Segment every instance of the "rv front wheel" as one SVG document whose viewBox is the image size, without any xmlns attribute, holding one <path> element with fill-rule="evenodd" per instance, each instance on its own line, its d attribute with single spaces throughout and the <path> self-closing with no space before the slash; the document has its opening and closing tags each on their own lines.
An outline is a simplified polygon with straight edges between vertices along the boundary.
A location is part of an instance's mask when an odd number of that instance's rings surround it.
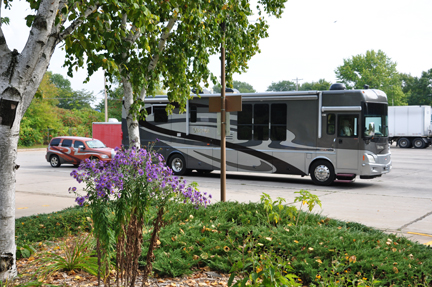
<svg viewBox="0 0 432 287">
<path fill-rule="evenodd" d="M 310 170 L 310 175 L 312 179 L 313 182 L 318 185 L 322 185 L 326 186 L 331 185 L 334 181 L 335 177 L 335 173 L 332 165 L 327 161 L 320 160 L 313 163 Z"/>
<path fill-rule="evenodd" d="M 183 156 L 179 154 L 172 155 L 169 161 L 169 167 L 173 170 L 174 174 L 179 175 L 183 175 L 185 174 L 187 170 L 186 168 L 186 164 L 185 160 Z"/>
</svg>

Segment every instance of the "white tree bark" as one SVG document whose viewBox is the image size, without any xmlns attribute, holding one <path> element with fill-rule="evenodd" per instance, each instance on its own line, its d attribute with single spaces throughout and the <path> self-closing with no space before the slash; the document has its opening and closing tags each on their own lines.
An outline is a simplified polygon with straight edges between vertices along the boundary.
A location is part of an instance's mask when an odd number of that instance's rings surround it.
<svg viewBox="0 0 432 287">
<path fill-rule="evenodd" d="M 123 104 L 125 109 L 126 115 L 127 126 L 129 138 L 129 145 L 130 147 L 134 146 L 139 147 L 141 146 L 140 140 L 139 127 L 139 123 L 137 118 L 131 110 L 131 105 L 132 107 L 134 101 L 132 85 L 128 78 L 123 77 L 122 81 L 124 88 L 124 99 Z M 170 34 L 178 18 L 177 10 L 175 10 L 173 16 L 169 21 L 163 32 L 159 41 L 158 48 L 151 61 L 147 69 L 149 73 L 154 70 L 158 62 L 160 55 L 165 48 L 167 42 Z M 144 102 L 147 92 L 147 87 L 146 85 L 141 88 L 140 95 L 140 100 Z M 132 42 L 137 41 L 139 32 L 125 40 Z M 123 21 L 126 27 L 126 15 Z M 124 53 L 122 57 L 127 57 Z"/>
<path fill-rule="evenodd" d="M 15 191 L 16 173 L 19 167 L 16 162 L 20 125 L 21 119 L 29 106 L 48 68 L 50 60 L 57 44 L 69 34 L 82 22 L 83 18 L 76 20 L 65 30 L 60 34 L 60 27 L 67 18 L 56 26 L 54 21 L 57 13 L 62 7 L 59 0 L 42 0 L 25 46 L 22 52 L 10 51 L 0 25 L 0 149 L 0 282 L 11 279 L 17 275 L 16 263 L 15 222 Z M 90 13 L 95 10 L 94 5 L 85 12 Z"/>
<path fill-rule="evenodd" d="M 123 103 L 126 114 L 126 118 L 129 140 L 129 147 L 135 146 L 140 148 L 141 142 L 140 144 L 139 126 L 137 117 L 132 113 L 131 108 L 133 104 L 133 90 L 131 82 L 126 78 L 122 78 L 122 82 L 124 90 L 124 98 Z"/>
</svg>

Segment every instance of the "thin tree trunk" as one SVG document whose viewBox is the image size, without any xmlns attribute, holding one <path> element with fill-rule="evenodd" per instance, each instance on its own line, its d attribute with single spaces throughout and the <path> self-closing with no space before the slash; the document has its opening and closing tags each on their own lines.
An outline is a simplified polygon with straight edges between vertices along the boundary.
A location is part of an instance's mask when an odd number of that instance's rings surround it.
<svg viewBox="0 0 432 287">
<path fill-rule="evenodd" d="M 122 81 L 124 89 L 124 99 L 123 104 L 125 109 L 126 115 L 127 126 L 129 139 L 129 147 L 135 146 L 140 148 L 141 144 L 140 142 L 139 127 L 138 120 L 131 109 L 134 101 L 132 83 L 127 79 L 122 77 Z"/>
</svg>

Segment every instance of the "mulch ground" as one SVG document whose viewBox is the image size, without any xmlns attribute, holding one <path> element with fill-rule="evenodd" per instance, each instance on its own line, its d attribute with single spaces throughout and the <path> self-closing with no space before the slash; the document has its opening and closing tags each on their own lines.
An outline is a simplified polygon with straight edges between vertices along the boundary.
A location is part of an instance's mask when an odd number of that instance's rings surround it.
<svg viewBox="0 0 432 287">
<path fill-rule="evenodd" d="M 44 244 L 40 243 L 39 250 L 29 258 L 24 258 L 17 260 L 18 277 L 7 286 L 47 286 L 51 285 L 64 286 L 98 286 L 98 281 L 97 277 L 80 270 L 75 270 L 66 272 L 64 271 L 55 272 L 43 279 L 37 278 L 40 266 L 39 259 L 48 252 L 60 255 L 65 252 L 60 246 L 63 241 L 51 242 L 48 246 Z M 210 286 L 228 286 L 229 274 L 223 274 L 212 271 L 207 267 L 195 269 L 192 275 L 175 278 L 157 278 L 159 277 L 150 278 L 144 284 L 144 286 L 156 286 L 161 287 L 166 286 L 187 287 Z M 115 282 L 115 271 L 112 271 L 112 278 L 110 286 L 118 286 Z M 135 286 L 143 286 L 142 281 L 142 277 L 138 276 Z M 39 284 L 33 284 L 29 282 L 39 282 Z M 109 286 L 102 283 L 102 281 L 100 286 Z"/>
</svg>

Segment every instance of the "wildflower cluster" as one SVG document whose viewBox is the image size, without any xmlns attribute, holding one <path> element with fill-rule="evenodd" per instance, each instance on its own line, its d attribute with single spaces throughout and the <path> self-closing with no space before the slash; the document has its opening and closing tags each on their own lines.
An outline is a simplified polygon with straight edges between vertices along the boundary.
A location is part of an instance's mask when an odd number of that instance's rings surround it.
<svg viewBox="0 0 432 287">
<path fill-rule="evenodd" d="M 165 163 L 163 156 L 154 151 L 141 148 L 132 147 L 131 149 L 125 150 L 116 149 L 116 154 L 112 161 L 108 162 L 91 160 L 87 159 L 80 164 L 77 170 L 71 171 L 71 176 L 75 178 L 78 183 L 84 182 L 87 186 L 83 189 L 88 193 L 83 196 L 78 196 L 76 187 L 69 188 L 69 192 L 77 194 L 76 202 L 81 206 L 87 201 L 102 200 L 111 201 L 122 197 L 130 198 L 132 194 L 138 191 L 143 192 L 150 198 L 157 200 L 163 200 L 175 194 L 184 196 L 184 202 L 191 202 L 197 208 L 200 206 L 206 206 L 210 203 L 211 195 L 206 193 L 202 193 L 193 185 L 186 186 L 186 181 L 173 175 L 172 171 Z"/>
</svg>

